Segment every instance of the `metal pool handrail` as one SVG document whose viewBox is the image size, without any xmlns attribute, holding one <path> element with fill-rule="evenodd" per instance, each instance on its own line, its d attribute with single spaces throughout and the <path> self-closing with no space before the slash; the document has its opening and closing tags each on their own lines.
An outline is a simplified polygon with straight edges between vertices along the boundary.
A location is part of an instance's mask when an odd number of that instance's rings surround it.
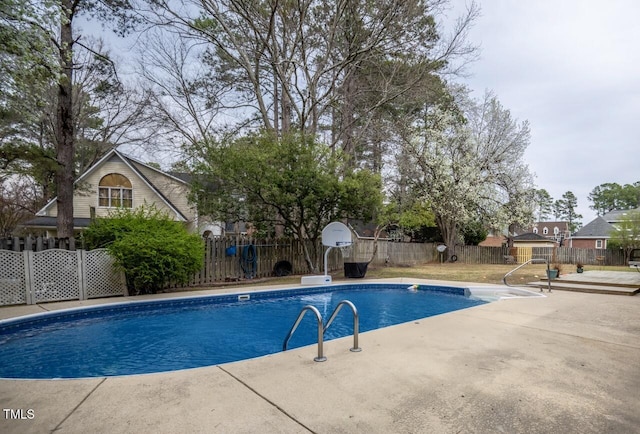
<svg viewBox="0 0 640 434">
<path fill-rule="evenodd" d="M 356 352 L 362 351 L 361 350 L 358 345 L 359 321 L 359 316 L 356 308 L 354 304 L 348 300 L 342 300 L 337 305 L 323 329 L 323 335 L 327 331 L 343 305 L 347 305 L 351 308 L 353 315 L 354 322 L 353 323 L 353 346 L 349 351 Z"/>
<path fill-rule="evenodd" d="M 307 311 L 310 310 L 315 314 L 317 320 L 318 332 L 318 356 L 314 358 L 314 361 L 319 362 L 326 361 L 326 357 L 323 356 L 323 332 L 324 332 L 322 316 L 321 315 L 317 308 L 311 305 L 305 305 L 302 309 L 284 341 L 283 346 L 283 351 L 287 351 L 287 344 Z"/>
<path fill-rule="evenodd" d="M 312 311 L 316 316 L 318 327 L 318 356 L 314 358 L 314 361 L 320 362 L 327 361 L 323 354 L 323 348 L 324 334 L 332 323 L 343 305 L 348 305 L 352 311 L 354 320 L 353 327 L 353 338 L 354 336 L 353 346 L 349 351 L 356 352 L 362 351 L 361 350 L 358 345 L 359 321 L 359 317 L 357 309 L 353 303 L 348 300 L 341 300 L 332 313 L 324 327 L 323 324 L 322 316 L 317 308 L 311 305 L 307 305 L 303 307 L 283 343 L 283 351 L 286 351 L 288 343 L 297 328 L 307 311 Z"/>
<path fill-rule="evenodd" d="M 547 274 L 548 292 L 551 292 L 551 279 L 549 278 L 549 274 L 550 268 L 548 259 L 542 258 L 532 258 L 512 270 L 506 274 L 503 278 L 503 283 L 507 286 L 514 287 L 517 285 L 512 285 L 507 282 L 507 278 L 516 271 L 521 268 L 530 263 L 547 263 Z M 540 288 L 540 292 L 544 292 L 542 288 Z"/>
</svg>

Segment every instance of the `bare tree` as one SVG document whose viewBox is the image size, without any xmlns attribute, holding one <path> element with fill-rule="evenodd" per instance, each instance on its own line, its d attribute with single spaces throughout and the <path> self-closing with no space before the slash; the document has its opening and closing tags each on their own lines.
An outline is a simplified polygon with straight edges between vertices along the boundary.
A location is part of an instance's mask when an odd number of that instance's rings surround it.
<svg viewBox="0 0 640 434">
<path fill-rule="evenodd" d="M 353 154 L 355 127 L 365 130 L 368 122 L 385 103 L 407 94 L 428 75 L 442 69 L 450 58 L 464 54 L 461 41 L 466 27 L 470 25 L 477 12 L 475 5 L 470 8 L 467 18 L 461 21 L 462 26 L 443 47 L 436 30 L 433 14 L 438 13 L 444 0 L 389 0 L 372 2 L 339 0 L 328 1 L 298 0 L 292 2 L 224 0 L 192 0 L 177 4 L 163 0 L 148 2 L 148 8 L 141 11 L 155 27 L 161 27 L 176 33 L 192 47 L 201 42 L 199 59 L 211 72 L 211 79 L 225 82 L 231 91 L 222 107 L 244 107 L 244 115 L 238 124 L 247 125 L 256 118 L 262 127 L 280 134 L 294 128 L 312 136 L 321 136 L 333 146 L 338 145 Z M 363 67 L 372 71 L 375 64 L 382 66 L 376 72 L 381 78 L 376 89 L 366 88 L 360 74 Z M 402 63 L 413 65 L 414 74 L 396 78 L 402 69 L 393 67 Z M 355 108 L 354 103 L 358 98 L 360 107 Z"/>
<path fill-rule="evenodd" d="M 43 203 L 42 199 L 42 195 L 37 186 L 33 184 L 28 177 L 14 175 L 0 179 L 0 237 L 7 237 L 14 234 L 18 225 L 28 218 L 32 216 Z"/>
<path fill-rule="evenodd" d="M 150 98 L 148 94 L 122 82 L 118 76 L 115 64 L 102 39 L 83 38 L 84 43 L 92 49 L 75 52 L 75 74 L 73 88 L 73 101 L 76 147 L 74 166 L 76 173 L 82 173 L 92 165 L 107 152 L 115 146 L 130 146 L 145 145 L 151 135 L 150 131 L 154 128 L 155 117 L 151 112 Z"/>
<path fill-rule="evenodd" d="M 156 115 L 156 130 L 169 137 L 170 141 L 186 141 L 192 149 L 199 149 L 201 144 L 207 144 L 217 136 L 226 126 L 225 121 L 234 118 L 233 113 L 244 109 L 244 105 L 234 103 L 231 97 L 226 97 L 231 91 L 232 85 L 224 80 L 218 80 L 212 72 L 203 66 L 202 59 L 206 54 L 202 43 L 189 38 L 172 33 L 164 33 L 157 31 L 148 31 L 141 45 L 139 71 L 148 90 L 151 104 Z"/>
</svg>

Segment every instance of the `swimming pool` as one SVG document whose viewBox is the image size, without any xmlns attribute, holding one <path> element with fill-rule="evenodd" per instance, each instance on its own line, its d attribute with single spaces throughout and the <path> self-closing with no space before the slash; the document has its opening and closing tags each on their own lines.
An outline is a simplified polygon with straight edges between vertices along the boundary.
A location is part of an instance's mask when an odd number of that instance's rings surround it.
<svg viewBox="0 0 640 434">
<path fill-rule="evenodd" d="M 96 377 L 150 373 L 206 366 L 252 358 L 281 351 L 284 339 L 303 306 L 312 305 L 318 309 L 325 322 L 341 300 L 350 300 L 358 308 L 362 332 L 479 305 L 487 302 L 469 296 L 469 291 L 462 288 L 443 286 L 420 285 L 418 291 L 410 291 L 407 284 L 354 284 L 247 293 L 132 302 L 46 313 L 0 322 L 0 378 L 65 378 Z M 287 348 L 295 348 L 317 343 L 317 323 L 314 315 L 305 315 Z M 325 340 L 351 335 L 353 331 L 353 317 L 349 309 L 342 309 L 325 335 Z"/>
</svg>

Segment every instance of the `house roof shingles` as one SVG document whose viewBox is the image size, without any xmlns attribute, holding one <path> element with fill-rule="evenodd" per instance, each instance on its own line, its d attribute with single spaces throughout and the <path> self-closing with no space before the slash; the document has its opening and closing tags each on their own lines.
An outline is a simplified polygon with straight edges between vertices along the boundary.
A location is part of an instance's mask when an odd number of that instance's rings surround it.
<svg viewBox="0 0 640 434">
<path fill-rule="evenodd" d="M 520 241 L 536 241 L 547 242 L 552 243 L 553 241 L 545 237 L 538 234 L 532 233 L 525 233 L 520 235 L 513 237 L 513 242 Z"/>
<path fill-rule="evenodd" d="M 40 228 L 55 228 L 57 225 L 57 218 L 49 216 L 36 216 L 36 217 L 24 223 L 23 226 L 29 227 Z M 74 228 L 84 228 L 88 227 L 91 222 L 91 218 L 73 218 L 73 224 Z"/>
<path fill-rule="evenodd" d="M 572 235 L 573 238 L 608 238 L 611 232 L 615 229 L 614 226 L 607 222 L 603 216 L 599 216 Z"/>
<path fill-rule="evenodd" d="M 607 213 L 602 216 L 602 218 L 606 221 L 610 223 L 615 222 L 619 222 L 623 220 L 625 216 L 626 216 L 631 212 L 640 212 L 640 208 L 635 208 L 637 209 L 625 210 L 614 210 Z"/>
</svg>

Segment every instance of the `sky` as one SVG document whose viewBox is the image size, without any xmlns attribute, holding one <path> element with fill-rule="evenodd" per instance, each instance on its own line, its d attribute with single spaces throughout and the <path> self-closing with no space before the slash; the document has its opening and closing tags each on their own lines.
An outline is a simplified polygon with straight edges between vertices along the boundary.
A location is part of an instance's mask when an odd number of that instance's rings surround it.
<svg viewBox="0 0 640 434">
<path fill-rule="evenodd" d="M 640 16 L 640 0 L 613 0 L 603 1 L 581 0 L 477 0 L 482 12 L 469 34 L 469 41 L 480 46 L 480 58 L 466 68 L 468 77 L 458 80 L 472 88 L 474 97 L 481 98 L 486 90 L 492 90 L 505 108 L 519 121 L 529 120 L 531 132 L 531 141 L 524 158 L 535 177 L 536 186 L 547 190 L 555 201 L 568 191 L 574 192 L 578 200 L 577 212 L 583 216 L 581 220 L 583 225 L 596 218 L 587 195 L 597 186 L 611 181 L 622 185 L 640 181 L 640 26 L 637 21 Z M 451 16 L 458 15 L 470 1 L 452 0 Z"/>
<path fill-rule="evenodd" d="M 614 181 L 621 185 L 640 181 L 640 25 L 636 22 L 640 14 L 640 0 L 533 0 L 475 0 L 482 12 L 468 35 L 469 41 L 479 46 L 479 59 L 467 66 L 467 77 L 457 79 L 471 88 L 474 97 L 481 98 L 486 90 L 491 90 L 516 119 L 530 122 L 531 141 L 524 158 L 535 178 L 536 187 L 546 189 L 554 200 L 561 199 L 564 192 L 572 191 L 578 198 L 577 212 L 582 215 L 582 225 L 586 224 L 596 217 L 595 211 L 589 208 L 588 194 L 598 185 Z M 471 0 L 450 0 L 450 10 L 446 11 L 445 25 L 460 15 Z"/>
</svg>

